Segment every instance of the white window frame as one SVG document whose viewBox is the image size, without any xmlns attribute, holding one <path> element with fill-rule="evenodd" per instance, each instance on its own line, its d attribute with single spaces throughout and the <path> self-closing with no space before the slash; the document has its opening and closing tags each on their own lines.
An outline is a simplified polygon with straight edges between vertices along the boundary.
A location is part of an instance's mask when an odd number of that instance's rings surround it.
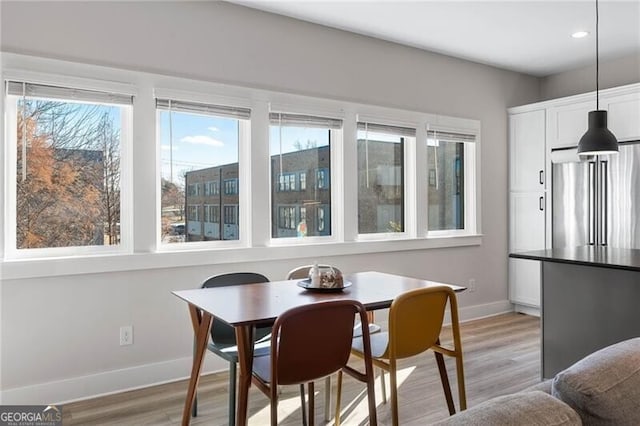
<svg viewBox="0 0 640 426">
<path fill-rule="evenodd" d="M 9 211 L 12 173 L 7 166 L 11 164 L 11 144 L 6 142 L 0 155 L 6 171 L 2 175 L 4 207 L 0 213 L 0 267 L 3 271 L 3 279 L 14 279 L 162 268 L 226 264 L 230 263 L 294 259 L 452 247 L 476 246 L 482 243 L 481 218 L 480 121 L 407 110 L 265 90 L 149 73 L 7 53 L 3 53 L 0 74 L 6 79 L 135 95 L 129 126 L 131 134 L 122 134 L 121 243 L 116 252 L 104 252 L 115 247 L 75 247 L 66 255 L 49 256 L 33 253 L 33 258 L 17 257 L 10 251 Z M 240 126 L 239 167 L 240 240 L 191 242 L 182 244 L 162 244 L 160 228 L 161 211 L 158 124 L 155 97 L 221 105 L 230 105 L 252 109 L 251 121 L 242 121 Z M 357 221 L 357 208 L 352 199 L 354 173 L 349 163 L 354 160 L 353 146 L 356 136 L 356 121 L 382 122 L 417 129 L 417 141 L 425 140 L 426 124 L 477 132 L 474 170 L 465 170 L 472 191 L 467 191 L 466 212 L 471 215 L 471 205 L 476 215 L 464 223 L 475 224 L 475 230 L 463 235 L 444 235 L 428 234 L 423 212 L 427 205 L 415 182 L 426 182 L 426 168 L 421 168 L 418 161 L 426 161 L 426 148 L 419 143 L 410 149 L 405 147 L 405 235 L 377 234 L 378 239 L 358 238 L 354 225 Z M 292 111 L 298 114 L 342 118 L 343 129 L 332 136 L 331 163 L 331 236 L 271 240 L 271 203 L 269 185 L 265 180 L 270 179 L 269 111 Z M 3 119 L 5 142 L 11 125 Z M 8 114 L 4 101 L 0 109 Z M 125 135 L 130 141 L 125 147 Z M 150 189 L 156 183 L 156 192 Z"/>
<path fill-rule="evenodd" d="M 404 232 L 357 233 L 357 241 L 374 241 L 397 240 L 404 240 L 416 238 L 416 221 L 417 211 L 415 210 L 416 200 L 417 183 L 415 178 L 416 146 L 420 125 L 419 119 L 412 114 L 398 113 L 390 116 L 386 115 L 382 116 L 369 114 L 359 114 L 357 117 L 357 122 L 367 122 L 416 129 L 416 137 L 403 136 L 403 161 L 404 203 L 403 210 Z M 356 134 L 355 139 L 357 143 L 357 134 L 358 130 L 356 125 Z M 356 202 L 356 214 L 358 214 L 358 208 Z"/>
<path fill-rule="evenodd" d="M 4 131 L 4 180 L 5 184 L 4 203 L 4 258 L 9 259 L 37 259 L 130 253 L 133 247 L 132 182 L 132 125 L 133 109 L 131 105 L 110 104 L 101 102 L 81 101 L 70 99 L 61 99 L 66 103 L 74 103 L 111 105 L 121 108 L 120 149 L 120 241 L 119 245 L 52 247 L 18 249 L 17 244 L 17 217 L 17 120 L 19 96 L 6 94 L 5 87 L 6 81 L 20 81 L 66 88 L 120 94 L 135 97 L 137 92 L 132 86 L 105 81 L 81 78 L 69 78 L 65 76 L 19 70 L 10 70 L 3 73 L 2 85 L 3 93 L 2 100 L 5 114 Z"/>
<path fill-rule="evenodd" d="M 238 119 L 238 176 L 235 180 L 238 198 L 238 204 L 234 204 L 236 208 L 239 240 L 209 240 L 172 243 L 162 243 L 161 229 L 157 226 L 156 237 L 156 252 L 165 253 L 198 250 L 211 250 L 235 248 L 249 248 L 251 223 L 250 207 L 251 181 L 250 171 L 251 119 Z M 252 108 L 251 102 L 247 99 L 210 94 L 204 89 L 200 92 L 161 87 L 153 89 L 154 99 L 167 99 L 213 105 L 221 105 L 242 108 Z M 162 110 L 154 106 L 156 127 L 156 153 L 157 159 L 156 180 L 157 184 L 156 189 L 158 202 L 160 206 L 161 192 L 161 178 L 160 155 L 161 146 L 160 115 Z M 217 182 L 217 193 L 211 195 L 226 195 L 224 182 L 231 179 L 221 179 L 212 182 Z M 224 228 L 224 206 L 230 204 L 222 204 L 220 208 L 220 221 Z M 159 215 L 160 207 L 155 215 Z"/>
<path fill-rule="evenodd" d="M 343 129 L 329 129 L 329 139 L 331 168 L 329 172 L 329 187 L 322 190 L 330 190 L 331 194 L 330 200 L 331 204 L 331 230 L 330 235 L 322 236 L 288 237 L 273 237 L 271 232 L 273 221 L 279 219 L 273 217 L 273 206 L 272 191 L 269 191 L 269 246 L 273 247 L 326 244 L 331 243 L 339 243 L 343 239 L 339 228 L 334 220 L 335 215 L 339 214 L 336 204 L 338 200 L 342 199 L 342 186 L 333 186 L 333 182 L 342 176 L 342 172 L 337 170 L 342 166 L 342 155 L 344 135 L 344 117 L 340 111 L 315 110 L 307 105 L 297 105 L 289 104 L 285 106 L 272 107 L 272 111 L 297 115 L 305 115 L 338 119 L 343 120 Z M 271 153 L 269 149 L 268 160 L 269 177 L 274 175 L 271 166 Z M 316 169 L 310 170 L 314 175 L 314 185 L 316 185 Z M 305 185 L 309 185 L 309 175 L 307 171 Z M 270 144 L 269 136 L 266 144 Z M 266 133 L 270 134 L 269 126 Z M 269 119 L 267 125 L 270 126 Z M 269 181 L 271 185 L 271 177 Z"/>
<path fill-rule="evenodd" d="M 480 223 L 478 210 L 479 186 L 478 172 L 479 174 L 480 133 L 479 122 L 478 127 L 471 128 L 436 125 L 432 124 L 427 124 L 428 130 L 458 133 L 466 134 L 475 136 L 475 142 L 467 142 L 463 143 L 464 151 L 464 229 L 436 230 L 428 230 L 428 219 L 425 219 L 425 224 L 424 235 L 428 238 L 436 238 L 474 235 L 479 232 Z M 426 173 L 428 157 L 425 155 L 419 161 L 423 163 L 425 173 Z M 424 188 L 424 197 L 428 197 L 428 179 Z M 426 133 L 422 143 L 426 148 L 427 142 Z M 424 211 L 427 218 L 428 216 L 428 203 Z M 461 123 L 465 123 L 469 120 L 460 120 Z"/>
</svg>

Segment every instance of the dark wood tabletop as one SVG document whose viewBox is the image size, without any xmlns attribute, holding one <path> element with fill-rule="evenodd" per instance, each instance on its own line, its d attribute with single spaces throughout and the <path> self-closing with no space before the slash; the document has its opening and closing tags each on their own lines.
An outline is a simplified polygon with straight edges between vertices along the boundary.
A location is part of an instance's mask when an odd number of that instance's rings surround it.
<svg viewBox="0 0 640 426">
<path fill-rule="evenodd" d="M 447 285 L 457 292 L 465 290 L 465 287 L 377 272 L 360 272 L 345 275 L 344 279 L 353 284 L 342 291 L 329 293 L 306 290 L 296 285 L 299 280 L 279 281 L 263 283 L 213 288 L 176 291 L 172 292 L 178 297 L 221 320 L 233 326 L 253 324 L 254 325 L 273 323 L 278 316 L 287 310 L 304 304 L 339 299 L 354 299 L 360 301 L 369 310 L 388 308 L 395 297 L 402 293 L 414 289 L 440 285 Z"/>
</svg>

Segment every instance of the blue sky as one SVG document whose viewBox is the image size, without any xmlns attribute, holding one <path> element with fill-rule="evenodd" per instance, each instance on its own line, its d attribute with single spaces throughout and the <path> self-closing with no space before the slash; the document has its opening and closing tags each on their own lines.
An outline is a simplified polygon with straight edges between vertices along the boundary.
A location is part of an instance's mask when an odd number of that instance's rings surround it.
<svg viewBox="0 0 640 426">
<path fill-rule="evenodd" d="M 170 161 L 172 151 L 173 169 L 173 181 L 179 184 L 183 184 L 181 176 L 187 171 L 200 169 L 225 164 L 238 162 L 238 121 L 234 119 L 216 117 L 177 112 L 173 112 L 171 123 L 173 135 L 171 144 L 170 140 L 169 111 L 160 111 L 161 174 L 163 178 L 169 179 L 171 174 Z M 310 141 L 318 146 L 323 146 L 329 143 L 327 129 L 282 127 L 282 153 L 291 152 L 297 150 L 294 145 L 299 140 L 303 147 Z M 274 155 L 280 153 L 280 132 L 278 126 L 270 126 L 270 153 Z"/>
</svg>

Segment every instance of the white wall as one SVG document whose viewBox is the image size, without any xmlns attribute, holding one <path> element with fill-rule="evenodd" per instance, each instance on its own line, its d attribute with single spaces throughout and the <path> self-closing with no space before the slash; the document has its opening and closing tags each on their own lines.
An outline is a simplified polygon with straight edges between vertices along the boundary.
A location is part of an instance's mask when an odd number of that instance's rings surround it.
<svg viewBox="0 0 640 426">
<path fill-rule="evenodd" d="M 537 101 L 540 87 L 536 78 L 498 69 L 219 2 L 1 2 L 0 49 L 5 51 L 289 92 L 478 119 L 482 125 L 482 246 L 319 258 L 347 272 L 372 269 L 461 284 L 476 278 L 477 292 L 461 294 L 459 303 L 467 316 L 507 309 L 507 107 Z M 272 279 L 282 278 L 290 268 L 314 260 L 308 259 L 242 263 L 41 278 L 2 280 L 1 285 L 1 387 L 5 403 L 40 403 L 63 401 L 188 375 L 191 334 L 186 306 L 169 293 L 173 290 L 196 287 L 207 276 L 223 272 L 245 270 L 260 272 Z M 118 347 L 118 328 L 126 324 L 134 325 L 134 345 Z"/>
<path fill-rule="evenodd" d="M 548 100 L 573 95 L 595 91 L 596 79 L 595 64 L 589 66 L 567 71 L 542 78 L 540 85 L 540 100 Z M 600 89 L 605 89 L 640 82 L 640 52 L 621 58 L 600 63 Z"/>
</svg>

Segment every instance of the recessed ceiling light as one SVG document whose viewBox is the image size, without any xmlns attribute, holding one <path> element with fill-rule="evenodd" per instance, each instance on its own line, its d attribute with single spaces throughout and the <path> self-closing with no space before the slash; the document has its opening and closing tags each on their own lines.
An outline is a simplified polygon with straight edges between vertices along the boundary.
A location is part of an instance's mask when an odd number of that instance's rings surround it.
<svg viewBox="0 0 640 426">
<path fill-rule="evenodd" d="M 585 31 L 576 31 L 578 32 L 574 32 L 571 36 L 574 38 L 583 38 L 589 35 L 589 32 Z"/>
</svg>

